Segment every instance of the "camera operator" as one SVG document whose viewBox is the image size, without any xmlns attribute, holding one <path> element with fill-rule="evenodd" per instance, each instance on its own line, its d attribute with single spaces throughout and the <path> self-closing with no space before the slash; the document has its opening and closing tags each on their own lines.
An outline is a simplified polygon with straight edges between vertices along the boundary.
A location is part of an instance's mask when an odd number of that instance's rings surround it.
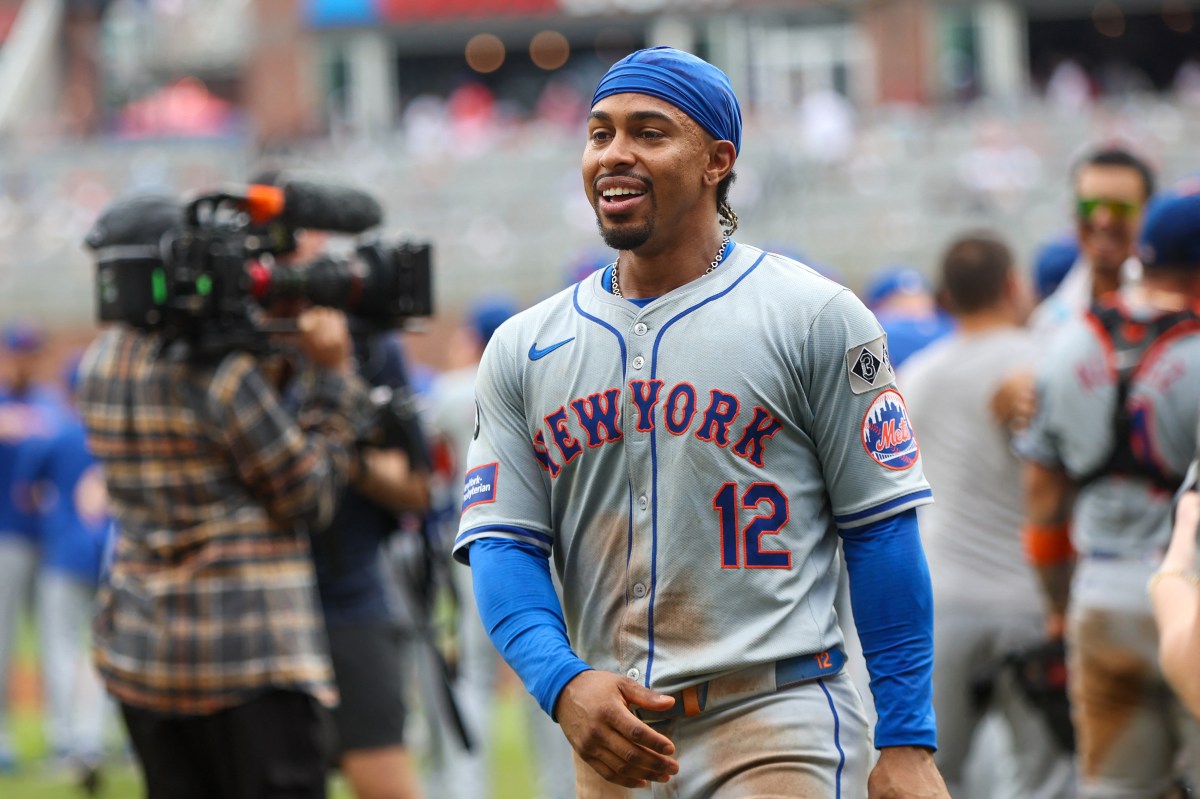
<svg viewBox="0 0 1200 799">
<path fill-rule="evenodd" d="M 336 735 L 335 762 L 358 799 L 413 799 L 420 795 L 419 783 L 404 745 L 406 713 L 402 664 L 406 662 L 407 634 L 398 617 L 397 590 L 384 547 L 400 525 L 400 515 L 424 513 L 429 508 L 429 477 L 419 460 L 398 447 L 384 446 L 363 449 L 364 474 L 348 488 L 327 533 L 314 542 L 313 556 L 340 703 L 333 714 Z M 358 375 L 371 386 L 403 392 L 408 390 L 408 376 L 398 341 L 386 331 L 353 334 L 354 362 Z M 290 231 L 296 249 L 276 259 L 282 268 L 311 262 L 321 255 L 328 236 L 316 230 Z M 284 300 L 271 306 L 273 314 L 287 316 L 296 311 L 296 300 Z M 278 173 L 263 173 L 251 180 L 256 185 L 281 185 L 282 179 Z M 408 442 L 423 451 L 424 440 Z"/>
<path fill-rule="evenodd" d="M 145 776 L 149 799 L 325 797 L 327 756 L 322 715 L 338 701 L 315 585 L 309 535 L 328 527 L 345 487 L 363 468 L 354 442 L 373 409 L 362 381 L 352 373 L 351 338 L 342 312 L 314 307 L 299 315 L 296 342 L 308 364 L 291 382 L 296 410 L 290 413 L 256 357 L 238 349 L 204 362 L 169 357 L 163 332 L 122 324 L 104 330 L 85 355 L 78 394 L 91 448 L 102 463 L 120 533 L 108 583 L 101 589 L 94 631 L 97 664 L 107 688 L 119 702 Z M 170 198 L 140 197 L 117 202 L 103 213 L 86 240 L 98 258 L 115 248 L 156 246 L 180 228 L 182 207 Z"/>
<path fill-rule="evenodd" d="M 414 799 L 420 795 L 419 784 L 405 746 L 406 713 L 402 667 L 407 661 L 408 633 L 397 616 L 395 577 L 385 557 L 385 545 L 399 527 L 397 514 L 424 512 L 429 506 L 428 476 L 401 448 L 364 449 L 364 477 L 351 484 L 327 534 L 313 544 L 317 578 L 340 702 L 334 713 L 336 736 L 335 761 L 358 799 Z M 397 342 L 389 336 L 354 337 L 359 375 L 372 385 L 404 389 L 408 378 Z"/>
</svg>

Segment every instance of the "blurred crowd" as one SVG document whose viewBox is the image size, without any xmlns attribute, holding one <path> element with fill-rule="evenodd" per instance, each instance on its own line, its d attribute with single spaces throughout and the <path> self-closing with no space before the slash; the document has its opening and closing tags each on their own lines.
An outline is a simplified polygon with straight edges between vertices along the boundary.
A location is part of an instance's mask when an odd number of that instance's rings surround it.
<svg viewBox="0 0 1200 799">
<path fill-rule="evenodd" d="M 960 230 L 943 242 L 936 263 L 898 262 L 874 269 L 856 289 L 886 331 L 888 353 L 909 406 L 936 502 L 920 512 L 935 598 L 935 703 L 939 721 L 938 763 L 956 799 L 1052 797 L 1183 797 L 1200 788 L 1194 718 L 1177 700 L 1162 671 L 1146 580 L 1159 569 L 1171 536 L 1171 500 L 1195 451 L 1200 362 L 1195 326 L 1157 327 L 1156 319 L 1200 308 L 1200 213 L 1187 203 L 1193 189 L 1185 175 L 1158 174 L 1134 151 L 1105 145 L 1069 163 L 1037 162 L 1037 181 L 1056 173 L 1073 199 L 1073 215 L 1040 220 L 1048 235 L 1022 264 L 1008 230 Z M 390 333 L 353 341 L 351 367 L 366 384 L 414 394 L 419 438 L 399 459 L 365 458 L 348 487 L 339 486 L 333 538 L 313 538 L 308 576 L 320 597 L 319 634 L 333 642 L 333 674 L 344 708 L 335 720 L 340 743 L 335 761 L 357 796 L 486 796 L 494 759 L 491 710 L 508 677 L 478 620 L 467 570 L 450 563 L 467 446 L 475 429 L 473 387 L 477 363 L 493 331 L 522 307 L 518 298 L 478 286 L 473 299 L 457 317 L 441 319 L 436 339 L 417 333 Z M 84 788 L 96 789 L 104 762 L 123 747 L 113 704 L 100 686 L 86 634 L 110 548 L 121 540 L 74 401 L 79 357 L 53 351 L 39 326 L 20 322 L 5 330 L 0 424 L 0 686 L 8 683 L 19 621 L 28 608 L 35 615 L 50 769 L 71 772 Z M 551 722 L 525 697 L 542 798 L 574 795 L 571 754 Z M 139 693 L 115 677 L 119 643 L 105 642 L 106 675 L 143 750 L 157 729 L 131 711 Z M 547 282 L 568 285 L 607 265 L 613 254 L 587 249 L 570 258 Z M 4 690 L 0 690 L 0 771 L 33 766 L 16 760 Z M 303 419 L 305 382 L 279 382 Z M 462 98 L 474 117 L 489 106 L 480 98 Z M 831 280 L 845 280 L 835 267 L 814 263 Z M 429 108 L 431 130 L 441 130 L 440 110 Z M 303 357 L 282 371 L 304 374 Z M 971 173 L 994 174 L 994 166 L 976 164 Z"/>
<path fill-rule="evenodd" d="M 909 261 L 928 274 L 940 243 L 967 226 L 1002 225 L 1019 255 L 1027 259 L 1039 242 L 1057 232 L 1069 202 L 1067 187 L 1057 177 L 1056 166 L 1075 158 L 1083 142 L 1097 138 L 1132 141 L 1165 169 L 1182 170 L 1194 160 L 1186 131 L 1198 122 L 1197 106 L 1154 95 L 1136 95 L 1120 102 L 1108 100 L 1069 114 L 1039 99 L 1009 107 L 982 103 L 947 114 L 931 109 L 895 107 L 856 112 L 846 125 L 821 109 L 828 101 L 813 97 L 814 123 L 797 109 L 763 110 L 745 120 L 755 133 L 740 162 L 732 197 L 745 210 L 749 235 L 836 266 L 850 286 L 861 286 L 885 258 Z M 594 238 L 594 224 L 571 166 L 577 157 L 578 135 L 553 117 L 511 120 L 503 101 L 479 86 L 462 89 L 460 98 L 412 97 L 394 134 L 381 142 L 345 137 L 298 144 L 288 153 L 313 176 L 370 187 L 387 210 L 385 226 L 438 242 L 438 301 L 459 310 L 472 300 L 472 287 L 496 279 L 525 302 L 555 289 L 563 254 L 585 248 Z M 162 139 L 133 144 L 99 140 L 69 147 L 47 142 L 20 148 L 0 168 L 0 313 L 33 313 L 62 325 L 91 315 L 91 268 L 78 243 L 104 205 L 122 194 L 144 191 L 190 192 L 238 181 L 258 156 L 247 142 L 235 140 Z M 543 188 L 508 203 L 512 186 L 528 181 Z M 38 276 L 51 268 L 64 279 L 50 286 Z M 552 223 L 530 227 L 531 218 Z"/>
</svg>

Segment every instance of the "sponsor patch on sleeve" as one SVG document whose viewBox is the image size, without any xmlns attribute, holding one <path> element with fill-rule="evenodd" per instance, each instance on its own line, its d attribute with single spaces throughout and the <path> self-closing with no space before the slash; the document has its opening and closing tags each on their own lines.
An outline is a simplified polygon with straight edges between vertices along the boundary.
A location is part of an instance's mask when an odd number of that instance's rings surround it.
<svg viewBox="0 0 1200 799">
<path fill-rule="evenodd" d="M 888 389 L 878 395 L 867 410 L 862 423 L 862 439 L 863 445 L 870 457 L 887 469 L 898 471 L 906 470 L 916 463 L 919 453 L 918 443 L 908 417 L 904 400 L 898 391 Z"/>
<path fill-rule="evenodd" d="M 463 493 L 462 512 L 476 505 L 494 502 L 496 498 L 496 489 L 498 473 L 498 463 L 490 463 L 471 469 L 465 476 Z"/>
<path fill-rule="evenodd" d="M 889 359 L 885 335 L 863 345 L 854 347 L 847 351 L 846 360 L 849 382 L 853 394 L 861 394 L 891 384 L 895 379 L 895 374 Z"/>
</svg>

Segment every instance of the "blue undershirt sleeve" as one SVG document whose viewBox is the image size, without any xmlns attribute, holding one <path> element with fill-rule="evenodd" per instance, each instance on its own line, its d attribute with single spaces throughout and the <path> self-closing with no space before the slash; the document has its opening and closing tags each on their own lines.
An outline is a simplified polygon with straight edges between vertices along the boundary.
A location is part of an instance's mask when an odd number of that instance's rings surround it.
<svg viewBox="0 0 1200 799">
<path fill-rule="evenodd" d="M 853 614 L 866 660 L 878 718 L 875 739 L 876 748 L 916 745 L 936 749 L 936 725 L 932 702 L 933 633 L 933 604 L 929 570 L 921 543 L 915 508 L 856 529 L 841 531 L 848 574 Z"/>
<path fill-rule="evenodd" d="M 575 654 L 569 643 L 562 609 L 551 578 L 547 554 L 531 544 L 500 538 L 484 538 L 470 544 L 470 559 L 475 597 L 484 627 L 496 648 L 517 674 L 545 712 L 553 717 L 555 702 L 570 679 L 592 668 Z"/>
</svg>

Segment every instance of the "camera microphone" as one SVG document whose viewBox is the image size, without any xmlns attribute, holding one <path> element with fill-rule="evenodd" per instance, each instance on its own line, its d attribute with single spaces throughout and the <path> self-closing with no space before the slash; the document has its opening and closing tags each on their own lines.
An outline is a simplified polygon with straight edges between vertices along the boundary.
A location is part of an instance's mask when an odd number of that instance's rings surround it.
<svg viewBox="0 0 1200 799">
<path fill-rule="evenodd" d="M 330 186 L 300 181 L 289 181 L 281 187 L 257 184 L 251 184 L 246 188 L 245 202 L 253 222 L 260 224 L 275 220 L 282 221 L 287 227 L 357 234 L 379 225 L 382 220 L 382 209 L 378 202 L 368 194 L 352 188 Z"/>
</svg>

